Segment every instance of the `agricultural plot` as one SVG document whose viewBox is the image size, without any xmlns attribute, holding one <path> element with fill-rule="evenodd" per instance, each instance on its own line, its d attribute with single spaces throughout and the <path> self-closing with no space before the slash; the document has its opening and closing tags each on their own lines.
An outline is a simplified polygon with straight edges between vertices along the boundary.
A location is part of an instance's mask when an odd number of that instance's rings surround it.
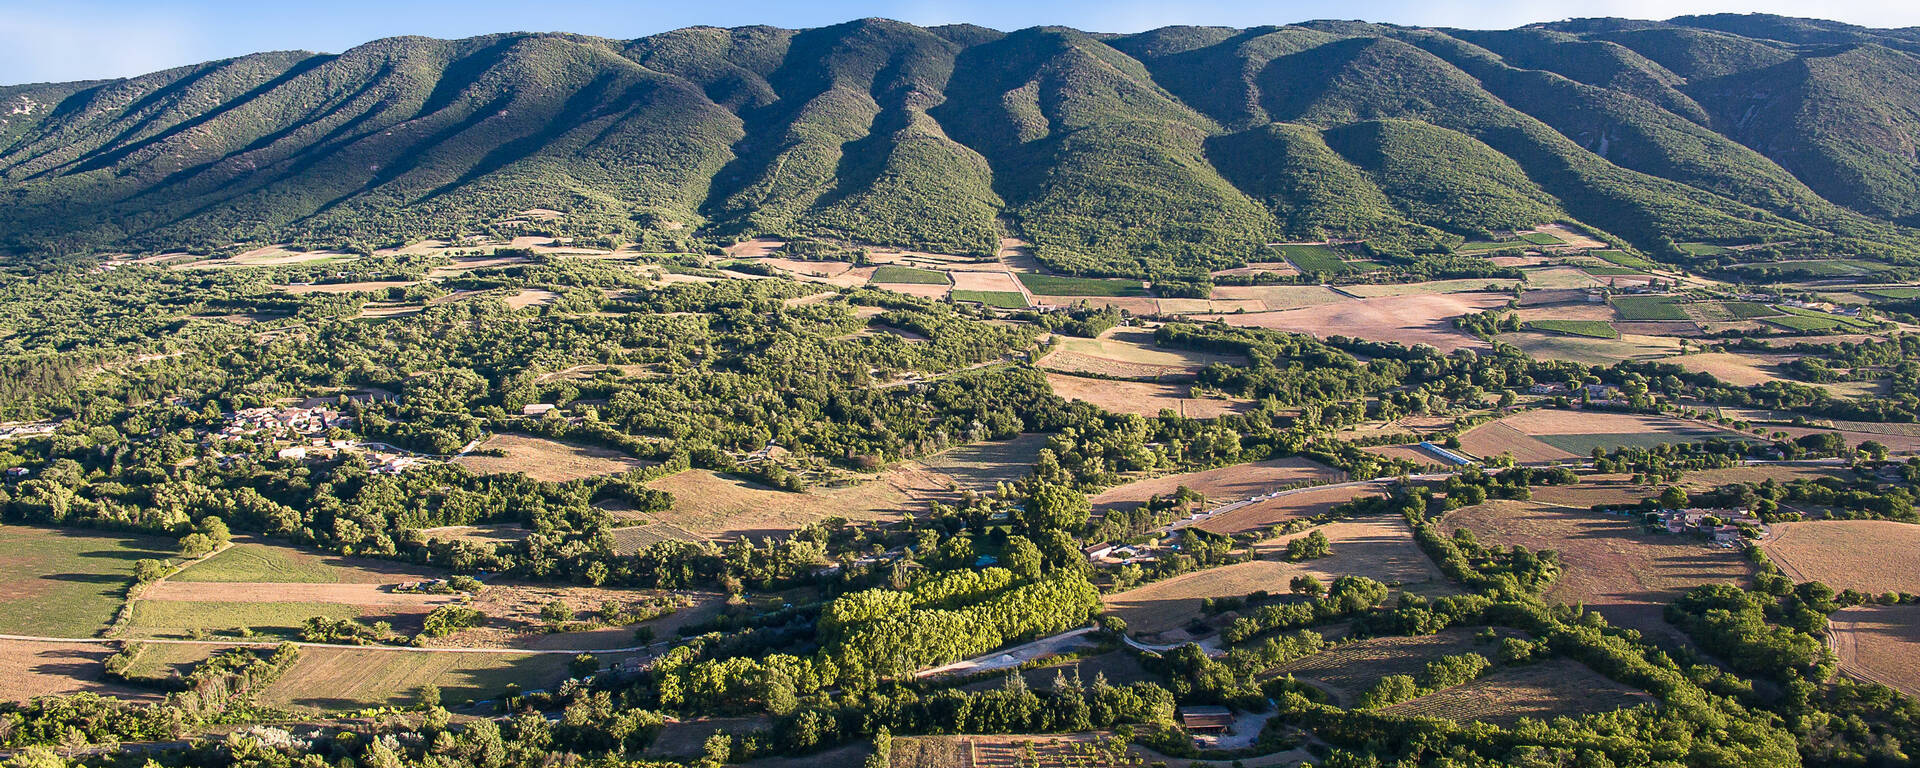
<svg viewBox="0 0 1920 768">
<path fill-rule="evenodd" d="M 1771 526 L 1772 533 L 1760 543 L 1761 548 L 1782 570 L 1797 581 L 1820 581 L 1836 589 L 1854 589 L 1870 594 L 1889 592 L 1920 592 L 1920 525 L 1880 520 L 1833 520 L 1782 523 Z"/>
<path fill-rule="evenodd" d="M 314 266 L 349 261 L 358 257 L 354 254 L 328 250 L 300 251 L 284 245 L 275 245 L 250 250 L 226 259 L 212 259 L 185 264 L 180 268 L 196 268 L 213 269 L 255 267 L 302 266 Z"/>
<path fill-rule="evenodd" d="M 1548 266 L 1525 269 L 1525 282 L 1529 289 L 1554 290 L 1583 289 L 1600 286 L 1604 284 L 1583 270 L 1568 266 Z"/>
<path fill-rule="evenodd" d="M 1013 291 L 985 291 L 956 289 L 950 292 L 949 296 L 953 301 L 977 303 L 996 308 L 1018 309 L 1028 306 L 1023 294 Z"/>
<path fill-rule="evenodd" d="M 923 509 L 926 500 L 948 497 L 947 479 L 911 465 L 890 469 L 875 478 L 851 486 L 791 492 L 773 489 L 750 481 L 703 470 L 691 470 L 649 482 L 647 486 L 674 494 L 674 508 L 655 515 L 655 521 L 670 524 L 697 536 L 713 540 L 731 540 L 743 537 L 781 536 L 803 526 L 833 516 L 855 521 L 896 520 Z"/>
<path fill-rule="evenodd" d="M 1886 287 L 1859 289 L 1859 293 L 1885 299 L 1903 300 L 1920 298 L 1920 286 L 1895 286 Z"/>
<path fill-rule="evenodd" d="M 946 477 L 958 487 L 977 490 L 992 490 L 999 482 L 1011 482 L 1030 474 L 1040 449 L 1046 447 L 1049 438 L 1047 434 L 1033 433 L 1002 441 L 987 441 L 956 447 L 918 461 L 929 471 Z"/>
<path fill-rule="evenodd" d="M 1259 302 L 1265 310 L 1275 311 L 1311 307 L 1347 302 L 1352 298 L 1320 285 L 1279 285 L 1275 286 L 1217 286 L 1212 289 L 1211 296 L 1215 301 Z"/>
<path fill-rule="evenodd" d="M 1320 337 L 1343 336 L 1408 345 L 1427 344 L 1445 352 L 1466 348 L 1484 348 L 1484 343 L 1458 330 L 1452 323 L 1454 318 L 1506 305 L 1511 297 L 1502 294 L 1474 292 L 1446 294 L 1414 295 L 1355 300 L 1319 307 L 1274 312 L 1194 316 L 1201 321 L 1220 320 L 1234 326 L 1266 328 L 1308 334 Z"/>
<path fill-rule="evenodd" d="M 90 637 L 104 629 L 121 605 L 132 577 L 135 562 L 143 558 L 164 559 L 175 554 L 175 543 L 167 538 L 6 525 L 0 527 L 0 633 L 60 637 Z"/>
<path fill-rule="evenodd" d="M 1581 320 L 1542 319 L 1526 321 L 1524 327 L 1530 330 L 1574 336 L 1603 339 L 1617 339 L 1621 334 L 1611 324 L 1604 321 Z"/>
<path fill-rule="evenodd" d="M 1145 502 L 1152 497 L 1169 495 L 1183 486 L 1204 496 L 1210 504 L 1223 504 L 1265 494 L 1289 485 L 1310 481 L 1327 481 L 1343 479 L 1344 473 L 1307 459 L 1290 457 L 1157 477 L 1135 481 L 1109 489 L 1091 497 L 1095 514 L 1101 514 L 1114 509 L 1130 509 Z"/>
<path fill-rule="evenodd" d="M 1586 266 L 1581 269 L 1590 275 L 1598 277 L 1644 276 L 1644 273 L 1637 269 L 1615 266 Z"/>
<path fill-rule="evenodd" d="M 1512 240 L 1508 241 L 1467 241 L 1453 247 L 1452 251 L 1457 254 L 1468 255 L 1478 255 L 1507 250 L 1518 250 L 1526 248 L 1531 243 L 1521 240 Z"/>
<path fill-rule="evenodd" d="M 1650 270 L 1659 266 L 1648 260 L 1623 251 L 1611 249 L 1588 251 L 1586 255 L 1598 258 L 1618 266 L 1635 270 Z"/>
<path fill-rule="evenodd" d="M 505 301 L 511 308 L 520 309 L 549 304 L 558 299 L 558 294 L 550 291 L 538 289 L 522 289 L 505 297 Z"/>
<path fill-rule="evenodd" d="M 1737 551 L 1713 548 L 1683 537 L 1643 533 L 1636 522 L 1617 516 L 1594 513 L 1585 507 L 1610 499 L 1597 489 L 1584 488 L 1584 484 L 1558 489 L 1550 501 L 1543 492 L 1531 501 L 1495 501 L 1446 513 L 1442 529 L 1468 528 L 1483 544 L 1520 545 L 1535 550 L 1557 550 L 1564 570 L 1547 594 L 1549 599 L 1568 604 L 1582 604 L 1603 614 L 1611 623 L 1671 637 L 1679 635 L 1663 618 L 1663 607 L 1687 589 L 1706 583 L 1744 583 L 1752 570 Z M 1610 498 L 1644 497 L 1645 490 Z"/>
<path fill-rule="evenodd" d="M 1415 283 L 1344 285 L 1341 290 L 1354 296 L 1364 298 L 1485 291 L 1494 292 L 1509 290 L 1521 281 L 1505 278 L 1469 278 Z"/>
<path fill-rule="evenodd" d="M 295 665 L 258 695 L 260 705 L 298 710 L 334 710 L 414 704 L 417 691 L 426 684 L 440 687 L 444 701 L 457 707 L 465 702 L 497 698 L 514 685 L 523 690 L 549 689 L 566 677 L 568 654 L 485 653 L 429 653 L 371 649 L 305 648 Z"/>
<path fill-rule="evenodd" d="M 1884 268 L 1885 265 L 1857 260 L 1839 259 L 1818 259 L 1812 260 L 1765 262 L 1731 265 L 1728 269 L 1744 273 L 1765 270 L 1777 270 L 1783 272 L 1804 274 L 1816 278 L 1858 277 Z"/>
<path fill-rule="evenodd" d="M 0 680 L 6 680 L 6 685 L 0 687 L 0 701 L 26 701 L 39 696 L 67 695 L 84 692 L 136 700 L 150 700 L 158 697 L 155 691 L 127 686 L 105 678 L 103 663 L 115 652 L 110 647 L 91 643 L 62 643 L 8 640 L 0 640 Z"/>
<path fill-rule="evenodd" d="M 1844 609 L 1831 615 L 1831 636 L 1841 670 L 1852 676 L 1886 685 L 1909 695 L 1920 695 L 1920 608 L 1912 605 L 1863 606 Z"/>
<path fill-rule="evenodd" d="M 609 534 L 612 538 L 616 550 L 623 553 L 632 553 L 644 550 L 662 542 L 671 540 L 695 543 L 705 541 L 704 537 L 675 525 L 660 523 L 647 524 L 610 529 Z"/>
<path fill-rule="evenodd" d="M 488 438 L 481 446 L 483 450 L 503 452 L 501 457 L 472 453 L 456 458 L 454 462 L 478 474 L 509 474 L 518 472 L 538 480 L 561 482 L 600 475 L 620 473 L 644 467 L 650 464 L 610 448 L 567 443 L 527 435 L 497 434 Z"/>
<path fill-rule="evenodd" d="M 1794 356 L 1743 352 L 1714 352 L 1680 355 L 1664 359 L 1660 361 L 1674 364 L 1693 372 L 1710 374 L 1727 383 L 1738 386 L 1753 386 L 1784 378 L 1779 366 L 1791 360 Z"/>
<path fill-rule="evenodd" d="M 243 602 L 144 600 L 134 602 L 124 629 L 128 637 L 194 639 L 215 634 L 271 640 L 297 640 L 302 623 L 311 617 L 322 616 L 332 619 L 362 619 L 366 621 L 389 621 L 398 626 L 409 623 L 416 626 L 424 611 L 409 615 L 329 602 L 247 601 Z"/>
<path fill-rule="evenodd" d="M 1493 445 L 1481 444 L 1482 449 L 1505 445 L 1514 450 L 1517 458 L 1522 444 L 1512 433 L 1491 429 L 1494 425 L 1505 425 L 1524 437 L 1547 445 L 1573 456 L 1587 456 L 1596 446 L 1606 450 L 1629 445 L 1648 447 L 1667 443 L 1700 441 L 1710 438 L 1743 439 L 1739 433 L 1668 417 L 1595 411 L 1571 411 L 1551 409 L 1535 409 L 1521 412 L 1476 428 L 1461 437 L 1463 447 L 1477 455 L 1494 455 L 1476 451 L 1469 443 L 1481 443 L 1480 433 L 1486 430 L 1485 440 L 1496 441 Z M 1530 451 L 1540 451 L 1538 447 L 1526 447 Z"/>
<path fill-rule="evenodd" d="M 1156 416 L 1164 409 L 1189 418 L 1212 418 L 1229 413 L 1240 413 L 1251 409 L 1252 401 L 1221 397 L 1193 397 L 1187 385 L 1174 383 L 1130 381 L 1088 378 L 1050 371 L 1046 376 L 1050 386 L 1057 395 L 1070 400 L 1085 402 L 1114 413 Z"/>
<path fill-rule="evenodd" d="M 946 285 L 951 282 L 946 272 L 919 268 L 893 265 L 884 265 L 877 268 L 871 277 L 870 282 L 880 284 L 913 284 Z"/>
<path fill-rule="evenodd" d="M 1528 243 L 1535 245 L 1560 245 L 1565 244 L 1563 240 L 1552 233 L 1546 232 L 1527 232 L 1519 235 L 1520 239 Z"/>
<path fill-rule="evenodd" d="M 1056 351 L 1037 362 L 1041 367 L 1068 373 L 1085 373 L 1129 379 L 1165 379 L 1190 378 L 1209 364 L 1243 364 L 1245 359 L 1235 356 L 1157 347 L 1152 329 L 1122 326 L 1113 328 L 1093 339 L 1058 335 Z"/>
<path fill-rule="evenodd" d="M 1734 253 L 1732 249 L 1713 244 L 1697 242 L 1693 243 L 1680 243 L 1675 246 L 1683 252 L 1696 257 L 1707 257 L 1728 255 Z"/>
<path fill-rule="evenodd" d="M 1455 628 L 1432 635 L 1379 637 L 1341 644 L 1323 652 L 1287 663 L 1274 670 L 1273 674 L 1288 674 L 1328 692 L 1342 705 L 1351 706 L 1365 692 L 1384 678 L 1397 674 L 1418 675 L 1428 663 L 1443 656 L 1474 652 L 1491 655 L 1497 646 L 1479 642 L 1472 630 Z"/>
<path fill-rule="evenodd" d="M 387 584 L 443 577 L 443 573 L 391 561 L 344 557 L 283 546 L 242 540 L 216 555 L 192 565 L 168 578 L 169 582 L 357 584 Z"/>
<path fill-rule="evenodd" d="M 1280 496 L 1221 513 L 1194 525 L 1198 529 L 1226 535 L 1262 530 L 1294 520 L 1322 514 L 1336 506 L 1359 498 L 1383 495 L 1382 485 L 1316 488 L 1288 492 Z"/>
<path fill-rule="evenodd" d="M 1655 295 L 1651 296 L 1615 296 L 1610 300 L 1622 320 L 1633 321 L 1684 321 L 1689 319 L 1684 307 L 1684 303 L 1674 296 Z"/>
<path fill-rule="evenodd" d="M 1576 459 L 1576 455 L 1539 440 L 1511 426 L 1497 422 L 1480 425 L 1460 436 L 1461 449 L 1472 456 L 1486 458 L 1509 454 L 1517 461 L 1524 464 L 1543 463 Z"/>
<path fill-rule="evenodd" d="M 1285 258 L 1301 272 L 1336 275 L 1369 271 L 1378 268 L 1377 264 L 1367 260 L 1352 259 L 1338 246 L 1319 244 L 1286 244 L 1278 247 Z"/>
<path fill-rule="evenodd" d="M 1545 721 L 1560 716 L 1577 716 L 1654 703 L 1653 696 L 1604 677 L 1579 662 L 1566 659 L 1550 659 L 1542 662 L 1491 671 L 1479 679 L 1383 709 L 1386 714 L 1444 719 L 1465 722 L 1482 722 L 1509 728 L 1523 718 Z"/>
<path fill-rule="evenodd" d="M 1776 307 L 1782 312 L 1792 317 L 1802 318 L 1818 321 L 1828 321 L 1851 330 L 1870 330 L 1874 328 L 1874 324 L 1851 317 L 1795 307 L 1783 306 Z M 1779 322 L 1790 318 L 1771 318 L 1769 322 Z"/>
<path fill-rule="evenodd" d="M 1160 314 L 1173 315 L 1262 311 L 1268 309 L 1264 302 L 1253 300 L 1223 300 L 1172 298 L 1155 299 L 1157 310 Z"/>
<path fill-rule="evenodd" d="M 1118 278 L 1093 278 L 1021 272 L 1015 276 L 1027 290 L 1038 295 L 1061 296 L 1114 296 L 1119 297 L 1148 295 L 1147 289 L 1137 280 Z"/>
</svg>

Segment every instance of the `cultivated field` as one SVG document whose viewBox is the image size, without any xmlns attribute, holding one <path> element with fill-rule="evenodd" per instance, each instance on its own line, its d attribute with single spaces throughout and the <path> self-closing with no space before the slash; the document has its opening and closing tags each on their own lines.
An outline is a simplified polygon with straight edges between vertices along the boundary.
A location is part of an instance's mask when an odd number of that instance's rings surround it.
<svg viewBox="0 0 1920 768">
<path fill-rule="evenodd" d="M 1911 696 L 1920 694 L 1920 606 L 1897 605 L 1893 606 L 1863 606 L 1844 609 L 1831 615 L 1831 637 L 1842 670 L 1851 675 L 1892 687 Z"/>
<path fill-rule="evenodd" d="M 497 697 L 516 684 L 523 690 L 548 689 L 566 677 L 568 654 L 478 653 L 429 653 L 402 651 L 319 648 L 304 648 L 300 658 L 282 677 L 259 693 L 260 705 L 296 709 L 357 709 L 362 707 L 412 704 L 420 687 L 433 684 L 441 689 L 443 699 L 451 706 Z"/>
<path fill-rule="evenodd" d="M 1459 331 L 1451 324 L 1454 318 L 1504 305 L 1511 298 L 1502 294 L 1476 293 L 1414 295 L 1355 300 L 1318 307 L 1274 312 L 1194 316 L 1201 321 L 1221 320 L 1231 325 L 1275 329 L 1325 337 L 1338 335 L 1407 345 L 1428 344 L 1443 351 L 1485 347 L 1484 343 Z"/>
<path fill-rule="evenodd" d="M 981 491 L 992 490 L 1000 482 L 1012 482 L 1030 474 L 1039 451 L 1047 445 L 1049 435 L 1040 433 L 1033 433 L 1002 441 L 986 441 L 957 447 L 917 461 L 929 471 L 947 477 L 959 488 Z"/>
<path fill-rule="evenodd" d="M 1341 290 L 1349 294 L 1364 298 L 1374 298 L 1413 295 L 1509 290 L 1520 281 L 1506 278 L 1466 278 L 1413 283 L 1363 284 L 1343 286 Z"/>
<path fill-rule="evenodd" d="M 1252 407 L 1251 401 L 1230 398 L 1192 397 L 1186 384 L 1127 381 L 1089 378 L 1054 372 L 1045 375 L 1053 391 L 1063 398 L 1085 402 L 1114 413 L 1156 416 L 1163 409 L 1191 418 L 1211 418 L 1230 413 L 1244 412 Z"/>
<path fill-rule="evenodd" d="M 1723 381 L 1736 386 L 1753 386 L 1786 378 L 1780 367 L 1797 356 L 1738 352 L 1717 352 L 1682 355 L 1661 359 L 1660 362 L 1675 364 L 1693 372 L 1710 374 Z"/>
<path fill-rule="evenodd" d="M 1491 655 L 1497 646 L 1478 642 L 1472 629 L 1451 629 L 1433 635 L 1380 637 L 1341 644 L 1323 652 L 1290 662 L 1273 671 L 1279 674 L 1290 674 L 1333 695 L 1337 703 L 1348 707 L 1383 678 L 1397 674 L 1418 675 L 1427 663 L 1442 656 L 1473 652 Z"/>
<path fill-rule="evenodd" d="M 6 682 L 0 689 L 0 701 L 25 701 L 39 696 L 62 695 L 85 692 L 135 699 L 158 698 L 155 692 L 113 682 L 105 678 L 103 662 L 115 652 L 108 646 L 96 644 L 0 640 L 0 679 Z"/>
<path fill-rule="evenodd" d="M 1508 728 L 1524 717 L 1543 721 L 1559 716 L 1576 716 L 1653 703 L 1652 696 L 1609 679 L 1580 663 L 1565 659 L 1552 659 L 1518 667 L 1492 670 L 1479 679 L 1383 709 L 1383 713 L 1486 723 Z"/>
<path fill-rule="evenodd" d="M 1152 329 L 1122 326 L 1111 329 L 1094 339 L 1058 335 L 1056 351 L 1037 362 L 1041 367 L 1071 373 L 1087 373 L 1130 379 L 1159 379 L 1190 378 L 1209 363 L 1244 364 L 1244 359 L 1233 356 L 1158 347 Z"/>
<path fill-rule="evenodd" d="M 1761 542 L 1761 548 L 1780 568 L 1797 581 L 1818 580 L 1836 589 L 1854 589 L 1871 594 L 1886 592 L 1920 592 L 1920 525 L 1880 520 L 1833 520 L 1783 523 L 1771 526 L 1772 533 Z"/>
<path fill-rule="evenodd" d="M 1558 602 L 1583 604 L 1603 614 L 1611 623 L 1676 638 L 1679 634 L 1661 617 L 1665 605 L 1688 588 L 1707 583 L 1743 583 L 1752 571 L 1737 551 L 1711 548 L 1696 540 L 1662 534 L 1643 534 L 1638 524 L 1623 517 L 1598 514 L 1586 510 L 1555 507 L 1538 501 L 1496 501 L 1448 512 L 1442 523 L 1446 531 L 1465 526 L 1484 544 L 1521 545 L 1536 550 L 1558 550 L 1564 570 L 1547 595 Z"/>
<path fill-rule="evenodd" d="M 388 584 L 444 577 L 444 573 L 392 561 L 347 557 L 248 540 L 238 540 L 232 546 L 169 577 L 167 581 L 174 582 L 357 584 Z"/>
<path fill-rule="evenodd" d="M 123 602 L 137 560 L 145 558 L 164 559 L 175 554 L 174 541 L 165 538 L 103 532 L 90 532 L 7 525 L 0 526 L 0 602 L 0 633 L 60 637 L 90 637 L 103 630 Z"/>
<path fill-rule="evenodd" d="M 1313 528 L 1326 535 L 1331 544 L 1329 556 L 1296 564 L 1300 569 L 1318 576 L 1325 584 L 1342 575 L 1357 575 L 1370 577 L 1389 585 L 1427 594 L 1453 594 L 1455 590 L 1425 553 L 1420 550 L 1404 520 L 1397 516 L 1385 515 L 1338 521 Z M 1254 548 L 1255 554 L 1280 558 L 1290 540 L 1308 536 L 1311 531 L 1303 531 L 1257 543 Z"/>
<path fill-rule="evenodd" d="M 654 516 L 657 522 L 668 523 L 702 538 L 728 540 L 743 537 L 781 536 L 804 525 L 833 516 L 855 521 L 894 520 L 922 510 L 926 500 L 949 496 L 947 478 L 907 464 L 884 472 L 878 477 L 850 487 L 812 489 L 800 492 L 779 491 L 750 481 L 702 470 L 691 470 L 649 482 L 648 486 L 674 494 L 674 508 Z"/>
<path fill-rule="evenodd" d="M 1259 302 L 1265 310 L 1275 311 L 1304 308 L 1351 301 L 1351 298 L 1320 285 L 1279 285 L 1275 286 L 1215 286 L 1211 292 L 1211 298 L 1220 301 L 1242 301 Z"/>
<path fill-rule="evenodd" d="M 620 473 L 645 466 L 649 463 L 615 450 L 598 446 L 565 443 L 537 437 L 512 434 L 496 434 L 486 440 L 480 448 L 502 451 L 504 456 L 470 454 L 457 458 L 453 461 L 479 474 L 504 474 L 519 472 L 538 480 L 560 482 L 599 475 Z"/>
<path fill-rule="evenodd" d="M 333 619 L 356 619 L 366 623 L 385 620 L 404 633 L 417 630 L 428 609 L 410 610 L 396 606 L 360 606 L 331 602 L 307 602 L 276 600 L 267 590 L 280 585 L 262 584 L 259 599 L 242 601 L 137 600 L 133 604 L 122 634 L 127 637 L 145 638 L 194 639 L 217 634 L 232 638 L 245 637 L 264 640 L 296 640 L 302 623 L 311 617 L 323 616 Z"/>
<path fill-rule="evenodd" d="M 1195 525 L 1199 529 L 1227 535 L 1264 529 L 1293 520 L 1323 514 L 1333 507 L 1360 497 L 1381 496 L 1383 484 L 1361 486 L 1317 488 L 1289 492 L 1284 495 L 1219 514 Z"/>
<path fill-rule="evenodd" d="M 1536 359 L 1609 365 L 1628 360 L 1650 360 L 1668 357 L 1678 351 L 1678 340 L 1670 337 L 1623 333 L 1617 340 L 1525 331 L 1500 334 L 1499 341 L 1512 344 Z"/>
<path fill-rule="evenodd" d="M 1311 480 L 1338 480 L 1345 474 L 1304 458 L 1283 458 L 1139 480 L 1112 488 L 1091 497 L 1096 515 L 1114 509 L 1129 509 L 1145 502 L 1154 495 L 1169 495 L 1182 486 L 1202 494 L 1212 504 L 1223 504 L 1264 494 L 1284 486 Z"/>
<path fill-rule="evenodd" d="M 1508 450 L 1519 460 L 1541 462 L 1587 456 L 1595 446 L 1608 451 L 1623 446 L 1651 446 L 1664 443 L 1697 441 L 1712 438 L 1734 439 L 1740 436 L 1729 430 L 1661 416 L 1615 412 L 1532 409 L 1475 428 L 1460 437 L 1463 449 L 1478 456 L 1492 456 Z"/>
</svg>

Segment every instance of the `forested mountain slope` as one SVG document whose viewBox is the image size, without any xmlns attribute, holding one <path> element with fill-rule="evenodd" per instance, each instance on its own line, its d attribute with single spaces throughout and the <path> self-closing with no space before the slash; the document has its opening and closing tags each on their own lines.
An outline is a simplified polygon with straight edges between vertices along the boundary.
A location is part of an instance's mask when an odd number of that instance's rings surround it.
<svg viewBox="0 0 1920 768">
<path fill-rule="evenodd" d="M 1247 261 L 1271 241 L 1353 236 L 1384 252 L 1435 251 L 1456 237 L 1571 219 L 1651 253 L 1674 255 L 1673 243 L 1799 240 L 1859 251 L 1906 250 L 1919 241 L 1920 35 L 1768 16 L 1702 16 L 1660 22 L 1591 18 L 1504 31 L 1421 29 L 1343 21 L 1247 29 L 1172 27 L 1125 36 L 1043 27 L 1004 33 L 972 26 L 921 27 L 873 18 L 814 30 L 688 28 L 628 42 L 568 34 L 501 34 L 462 40 L 387 38 L 338 54 L 270 52 L 113 81 L 0 86 L 0 245 L 17 259 L 278 241 L 369 248 L 416 238 L 490 232 L 529 208 L 560 211 L 554 234 L 605 236 L 659 248 L 687 248 L 754 235 L 808 236 L 963 253 L 990 253 L 1003 231 L 1030 237 L 1045 263 L 1061 271 L 1171 278 Z"/>
</svg>

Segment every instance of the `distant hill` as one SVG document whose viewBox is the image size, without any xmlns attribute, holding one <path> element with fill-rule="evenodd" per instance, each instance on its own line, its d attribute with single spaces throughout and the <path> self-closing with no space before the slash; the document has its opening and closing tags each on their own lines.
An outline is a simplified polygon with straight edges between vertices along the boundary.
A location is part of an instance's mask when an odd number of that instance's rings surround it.
<svg viewBox="0 0 1920 768">
<path fill-rule="evenodd" d="M 1678 255 L 1674 242 L 1802 239 L 1861 249 L 1911 249 L 1920 220 L 1920 33 L 1780 17 L 1720 15 L 1649 21 L 1582 19 L 1501 31 L 1423 29 L 1340 21 L 1243 29 L 1172 27 L 1123 36 L 1041 27 L 1007 33 L 971 26 L 922 27 L 874 18 L 811 30 L 688 28 L 628 42 L 569 34 L 503 34 L 454 41 L 407 37 L 378 40 L 337 55 L 269 52 L 114 81 L 0 86 L 0 248 L 22 257 L 274 242 L 370 248 L 422 237 L 505 231 L 516 218 L 557 234 L 612 237 L 657 248 L 688 248 L 755 235 L 807 236 L 964 253 L 990 253 L 1003 230 L 1031 238 L 1048 266 L 1075 273 L 1171 277 L 1244 262 L 1272 241 L 1354 236 L 1386 252 L 1428 251 L 1461 237 L 1567 219 L 1654 254 Z M 518 215 L 533 208 L 561 212 L 556 222 Z"/>
</svg>

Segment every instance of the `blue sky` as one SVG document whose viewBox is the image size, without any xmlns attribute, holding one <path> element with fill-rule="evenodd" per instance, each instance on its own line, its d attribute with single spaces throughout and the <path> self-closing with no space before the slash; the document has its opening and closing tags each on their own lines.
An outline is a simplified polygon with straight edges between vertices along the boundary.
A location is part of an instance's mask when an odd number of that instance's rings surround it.
<svg viewBox="0 0 1920 768">
<path fill-rule="evenodd" d="M 540 0 L 430 0 L 425 2 L 346 0 L 322 3 L 261 0 L 0 0 L 0 84 L 128 76 L 179 65 L 264 50 L 295 49 L 336 52 L 375 38 L 404 34 L 455 37 L 502 31 L 566 31 L 626 39 L 685 26 L 764 24 L 793 27 L 818 26 L 875 15 L 923 24 L 969 22 L 1002 29 L 1054 23 L 1094 31 L 1131 32 L 1175 23 L 1247 26 L 1326 18 L 1352 18 L 1415 25 L 1503 28 L 1576 16 L 1664 18 L 1683 13 L 1755 11 L 1828 18 L 1871 26 L 1920 26 L 1920 3 L 1904 0 L 1551 0 L 1075 0 L 1060 3 L 1011 0 L 719 0 L 548 2 Z"/>
</svg>

